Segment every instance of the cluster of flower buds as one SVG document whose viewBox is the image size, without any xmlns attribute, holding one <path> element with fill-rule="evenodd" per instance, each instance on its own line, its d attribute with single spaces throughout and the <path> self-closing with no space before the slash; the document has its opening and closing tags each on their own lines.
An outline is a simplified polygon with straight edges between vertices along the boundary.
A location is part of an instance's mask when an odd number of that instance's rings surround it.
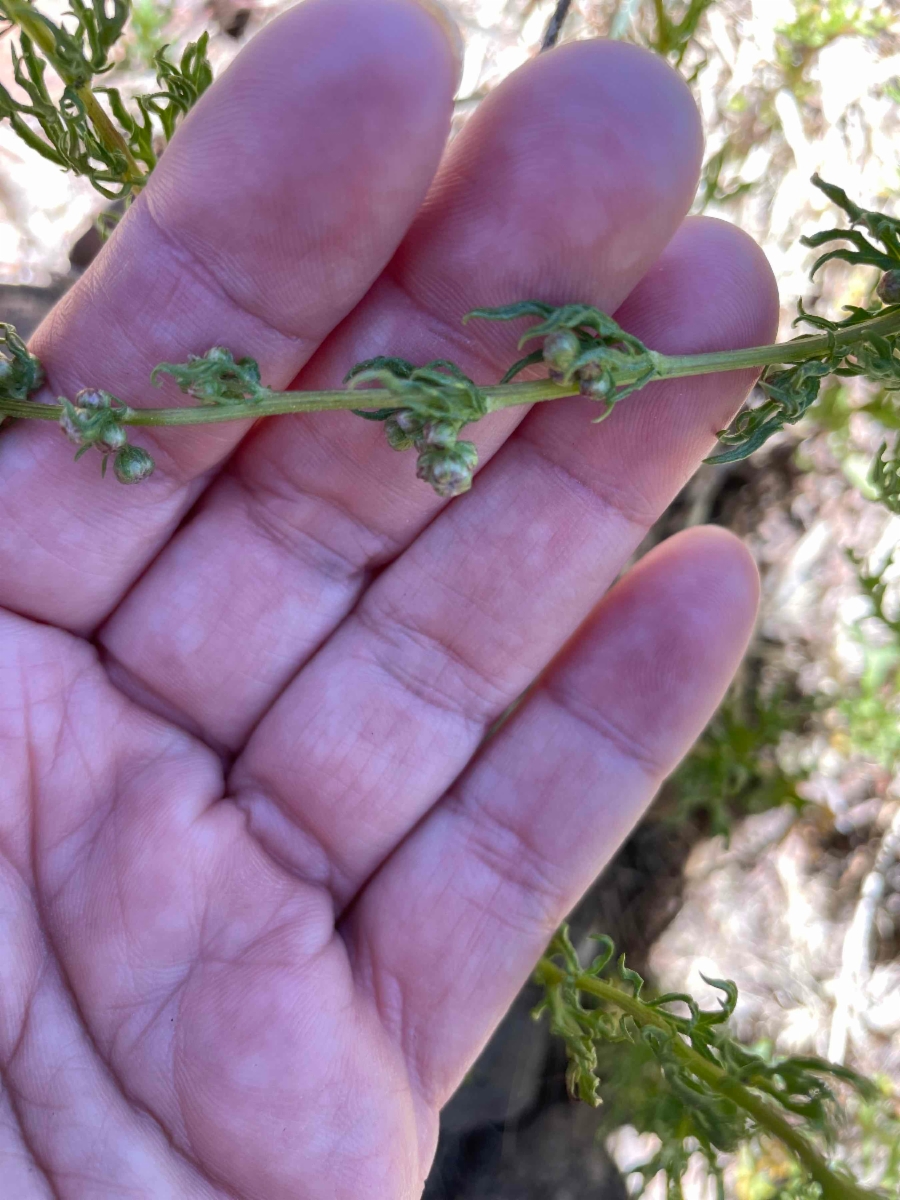
<svg viewBox="0 0 900 1200">
<path fill-rule="evenodd" d="M 568 384 L 577 379 L 580 394 L 595 400 L 605 401 L 615 389 L 615 382 L 610 371 L 596 359 L 587 358 L 581 338 L 572 329 L 558 329 L 546 336 L 543 346 L 543 358 L 548 367 L 549 377 L 557 382 Z"/>
<path fill-rule="evenodd" d="M 418 452 L 417 478 L 430 484 L 440 497 L 452 498 L 470 489 L 478 459 L 477 450 L 473 443 L 458 438 L 459 425 L 451 421 L 424 418 L 411 410 L 401 410 L 386 418 L 385 430 L 389 444 L 393 449 L 403 450 L 415 447 Z"/>
<path fill-rule="evenodd" d="M 246 402 L 258 402 L 272 395 L 271 389 L 262 385 L 259 363 L 251 357 L 235 358 L 227 348 L 215 346 L 202 355 L 189 355 L 186 363 L 160 363 L 151 373 L 151 382 L 159 387 L 162 376 L 170 376 L 181 390 L 204 404 L 228 404 Z"/>
<path fill-rule="evenodd" d="M 103 455 L 102 470 L 104 475 L 110 456 L 113 460 L 114 472 L 121 483 L 136 483 L 148 478 L 154 468 L 153 458 L 144 450 L 128 444 L 126 430 L 121 422 L 127 411 L 111 394 L 98 389 L 84 389 L 76 395 L 74 401 L 63 400 L 60 426 L 66 434 L 79 448 L 76 459 L 93 447 Z"/>
<path fill-rule="evenodd" d="M 353 410 L 368 420 L 383 421 L 389 446 L 397 450 L 417 449 L 417 477 L 430 485 L 442 498 L 452 498 L 470 490 L 478 460 L 477 450 L 472 442 L 459 439 L 460 429 L 484 416 L 486 411 L 484 396 L 474 382 L 453 363 L 439 359 L 418 368 L 407 360 L 382 356 L 359 364 L 349 372 L 346 381 L 354 387 L 373 383 L 391 393 L 395 406 L 373 410 Z"/>
<path fill-rule="evenodd" d="M 602 409 L 596 420 L 603 420 L 613 409 L 617 402 L 641 387 L 655 375 L 657 368 L 656 358 L 639 339 L 625 330 L 609 315 L 590 305 L 572 304 L 556 307 L 541 301 L 526 301 L 493 309 L 475 309 L 465 319 L 474 318 L 509 321 L 531 316 L 540 318 L 519 340 L 520 349 L 529 341 L 541 339 L 542 349 L 528 354 L 511 367 L 501 382 L 508 383 L 522 370 L 543 361 L 547 366 L 550 379 L 568 388 L 576 385 L 580 394 L 599 403 Z"/>
</svg>

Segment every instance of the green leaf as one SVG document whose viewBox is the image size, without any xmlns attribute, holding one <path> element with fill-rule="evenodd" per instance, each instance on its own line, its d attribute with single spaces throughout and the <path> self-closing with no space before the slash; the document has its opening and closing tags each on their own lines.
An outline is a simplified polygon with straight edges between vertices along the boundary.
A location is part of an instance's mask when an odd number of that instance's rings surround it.
<svg viewBox="0 0 900 1200">
<path fill-rule="evenodd" d="M 13 325 L 6 323 L 0 323 L 0 396 L 6 399 L 21 401 L 25 400 L 42 386 L 44 379 L 44 373 L 39 360 L 30 353 Z"/>
<path fill-rule="evenodd" d="M 814 264 L 810 274 L 814 276 L 823 264 L 834 259 L 840 259 L 854 265 L 871 265 L 883 270 L 895 269 L 900 261 L 900 221 L 885 214 L 864 209 L 849 198 L 844 190 L 823 180 L 817 174 L 812 177 L 812 183 L 849 217 L 851 229 L 828 229 L 801 238 L 801 243 L 814 248 L 835 241 L 848 241 L 855 247 L 854 251 L 844 248 L 833 250 L 819 257 Z M 860 232 L 857 226 L 861 226 L 870 237 Z M 872 243 L 871 239 L 880 244 L 880 248 Z"/>
<path fill-rule="evenodd" d="M 544 302 L 532 300 L 528 300 L 509 305 L 491 308 L 476 308 L 467 313 L 463 318 L 463 325 L 467 324 L 473 318 L 505 321 L 516 320 L 526 316 L 548 317 L 554 310 L 554 306 Z"/>
<path fill-rule="evenodd" d="M 612 1111 L 609 1128 L 628 1123 L 659 1138 L 660 1147 L 649 1161 L 634 1169 L 646 1182 L 663 1172 L 669 1197 L 678 1196 L 691 1160 L 699 1146 L 713 1174 L 722 1177 L 717 1155 L 757 1142 L 758 1138 L 777 1139 L 789 1128 L 785 1149 L 796 1156 L 797 1176 L 830 1200 L 854 1200 L 881 1195 L 858 1186 L 830 1152 L 843 1112 L 834 1085 L 842 1085 L 869 1099 L 876 1093 L 872 1085 L 854 1072 L 817 1058 L 796 1056 L 770 1060 L 748 1049 L 730 1035 L 724 1024 L 737 1002 L 737 987 L 728 980 L 706 980 L 723 993 L 718 1010 L 704 1011 L 690 995 L 678 994 L 643 998 L 643 980 L 619 959 L 612 979 L 602 979 L 603 968 L 611 962 L 612 942 L 603 937 L 604 954 L 590 968 L 582 969 L 565 925 L 555 935 L 534 976 L 545 993 L 536 1014 L 549 1017 L 552 1032 L 564 1040 L 569 1061 L 567 1079 L 572 1095 L 600 1102 L 600 1064 L 613 1073 L 604 1097 Z M 667 1010 L 672 1003 L 686 1004 L 691 1016 L 683 1018 Z"/>
<path fill-rule="evenodd" d="M 151 375 L 151 382 L 159 387 L 162 374 L 173 378 L 180 389 L 205 404 L 226 404 L 244 401 L 257 402 L 271 395 L 271 390 L 260 383 L 260 367 L 254 358 L 245 357 L 235 360 L 231 352 L 223 347 L 213 347 L 202 356 L 190 355 L 186 364 L 162 363 L 156 366 Z"/>
</svg>

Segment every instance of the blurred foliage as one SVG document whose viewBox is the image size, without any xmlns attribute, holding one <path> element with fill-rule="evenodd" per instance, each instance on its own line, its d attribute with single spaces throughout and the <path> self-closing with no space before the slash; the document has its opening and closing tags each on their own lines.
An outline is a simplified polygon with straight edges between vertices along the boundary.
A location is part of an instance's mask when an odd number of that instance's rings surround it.
<svg viewBox="0 0 900 1200">
<path fill-rule="evenodd" d="M 884 430 L 890 432 L 900 431 L 900 411 L 896 393 L 885 389 L 871 389 L 863 402 L 856 400 L 847 386 L 837 381 L 831 381 L 821 392 L 815 404 L 809 411 L 810 423 L 837 437 L 833 445 L 840 459 L 851 451 L 850 426 L 853 413 L 861 413 L 871 418 Z"/>
<path fill-rule="evenodd" d="M 881 1187 L 891 1189 L 891 1194 L 900 1195 L 900 1095 L 891 1081 L 884 1076 L 875 1080 L 879 1095 L 873 1100 L 858 1098 L 855 1102 L 854 1123 L 859 1132 L 860 1142 L 859 1146 L 862 1165 L 867 1174 L 878 1172 Z"/>
<path fill-rule="evenodd" d="M 788 87 L 796 94 L 801 95 L 808 89 L 806 74 L 817 52 L 840 37 L 848 36 L 873 37 L 889 28 L 896 17 L 886 7 L 876 6 L 863 0 L 795 0 L 795 15 L 792 21 L 777 27 L 776 54 Z"/>
<path fill-rule="evenodd" d="M 666 4 L 664 0 L 652 0 L 655 25 L 646 42 L 649 47 L 672 63 L 676 68 L 681 68 L 688 50 L 695 42 L 697 31 L 704 13 L 716 0 L 689 0 L 681 5 Z M 692 81 L 707 63 L 704 55 L 687 78 Z"/>
<path fill-rule="evenodd" d="M 122 68 L 154 68 L 156 56 L 166 48 L 169 40 L 165 35 L 173 16 L 173 5 L 159 0 L 132 0 L 131 16 L 124 44 L 125 56 Z"/>
<path fill-rule="evenodd" d="M 708 823 L 709 834 L 728 836 L 735 821 L 743 817 L 788 803 L 800 809 L 803 803 L 797 791 L 797 784 L 806 774 L 798 768 L 791 772 L 783 766 L 778 753 L 784 735 L 803 732 L 817 706 L 811 698 L 791 693 L 785 685 L 767 697 L 754 686 L 748 687 L 737 681 L 696 745 L 672 777 L 671 786 L 676 800 L 668 819 L 679 823 L 701 819 Z"/>
<path fill-rule="evenodd" d="M 777 33 L 791 45 L 802 49 L 817 50 L 842 36 L 873 37 L 891 26 L 891 17 L 887 11 L 860 0 L 795 0 L 795 20 L 777 27 Z"/>
<path fill-rule="evenodd" d="M 875 1093 L 869 1097 L 854 1095 L 846 1097 L 846 1124 L 855 1130 L 853 1157 L 863 1178 L 874 1181 L 891 1196 L 896 1195 L 900 1186 L 900 1099 L 889 1080 L 882 1077 L 874 1081 Z M 742 1145 L 738 1158 L 734 1184 L 735 1200 L 811 1200 L 816 1200 L 816 1195 L 796 1163 L 780 1144 L 770 1138 Z"/>
<path fill-rule="evenodd" d="M 894 562 L 894 555 L 889 556 L 878 568 L 871 570 L 866 566 L 865 559 L 850 551 L 848 556 L 856 571 L 859 586 L 871 602 L 873 614 L 892 637 L 900 654 L 900 610 L 896 613 L 889 610 L 887 606 L 890 602 L 888 597 L 889 583 L 887 576 Z"/>
<path fill-rule="evenodd" d="M 735 178 L 729 183 L 723 182 L 723 174 L 729 165 L 743 158 L 731 141 L 726 141 L 719 150 L 710 155 L 704 164 L 694 206 L 695 211 L 702 212 L 711 204 L 724 204 L 752 190 L 753 184 Z"/>
<path fill-rule="evenodd" d="M 894 514 L 900 514 L 900 439 L 895 438 L 892 446 L 886 441 L 882 442 L 871 466 L 868 482 L 875 498 Z"/>
<path fill-rule="evenodd" d="M 760 1138 L 742 1146 L 739 1152 L 734 1184 L 734 1200 L 817 1200 L 821 1192 L 805 1178 L 799 1166 L 779 1144 L 771 1139 Z"/>
<path fill-rule="evenodd" d="M 609 36 L 618 39 L 628 38 L 657 52 L 678 69 L 684 69 L 689 82 L 694 80 L 706 64 L 706 54 L 697 35 L 704 15 L 716 0 L 680 0 L 676 4 L 666 0 L 621 0 L 614 11 L 609 28 Z M 686 66 L 689 51 L 693 51 L 691 65 Z"/>
<path fill-rule="evenodd" d="M 839 698 L 836 709 L 841 721 L 841 727 L 835 739 L 839 747 L 887 768 L 894 768 L 900 759 L 900 613 L 895 614 L 886 609 L 888 586 L 887 575 L 893 564 L 893 555 L 875 570 L 868 570 L 863 559 L 849 552 L 848 556 L 855 567 L 860 588 L 870 600 L 873 616 L 882 635 L 875 640 L 857 627 L 853 632 L 863 651 L 863 668 L 856 690 Z"/>
</svg>

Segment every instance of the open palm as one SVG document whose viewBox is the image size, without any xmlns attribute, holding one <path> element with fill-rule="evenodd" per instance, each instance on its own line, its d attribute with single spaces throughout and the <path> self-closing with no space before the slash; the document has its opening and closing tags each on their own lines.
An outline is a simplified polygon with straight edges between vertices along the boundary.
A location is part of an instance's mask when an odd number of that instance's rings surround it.
<svg viewBox="0 0 900 1200">
<path fill-rule="evenodd" d="M 0 1194 L 11 1199 L 112 1197 L 403 1200 L 419 1195 L 435 1145 L 438 1111 L 473 1060 L 558 923 L 608 858 L 715 706 L 747 638 L 756 600 L 753 567 L 730 534 L 699 530 L 669 541 L 602 598 L 650 523 L 690 473 L 751 382 L 735 375 L 652 386 L 596 429 L 579 399 L 495 416 L 477 430 L 484 467 L 471 493 L 448 506 L 415 479 L 413 458 L 390 451 L 379 427 L 341 413 L 158 434 L 154 478 L 134 489 L 101 478 L 91 458 L 75 465 L 60 433 L 24 421 L 0 437 Z M 35 337 L 54 395 L 102 385 L 133 405 L 161 402 L 146 386 L 152 365 L 218 344 L 258 357 L 270 385 L 336 386 L 352 362 L 379 353 L 452 358 L 481 381 L 494 381 L 515 355 L 511 329 L 461 329 L 466 309 L 527 298 L 598 303 L 662 351 L 746 346 L 769 337 L 775 307 L 771 279 L 757 250 L 740 232 L 712 220 L 683 220 L 696 184 L 701 140 L 689 93 L 661 61 L 623 44 L 578 43 L 528 64 L 497 89 L 446 151 L 456 61 L 441 21 L 411 0 L 310 0 L 263 31 L 194 112 L 111 243 Z M 537 678 L 538 684 L 496 737 L 483 741 L 494 720 Z"/>
</svg>

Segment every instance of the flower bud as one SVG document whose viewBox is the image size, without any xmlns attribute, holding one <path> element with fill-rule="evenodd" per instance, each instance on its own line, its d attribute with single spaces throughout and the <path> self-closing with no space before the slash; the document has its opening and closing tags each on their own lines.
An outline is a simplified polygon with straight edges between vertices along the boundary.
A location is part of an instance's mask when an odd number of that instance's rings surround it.
<svg viewBox="0 0 900 1200">
<path fill-rule="evenodd" d="M 127 435 L 124 429 L 120 425 L 116 424 L 110 423 L 98 440 L 98 444 L 101 449 L 113 452 L 121 450 L 127 444 Z"/>
<path fill-rule="evenodd" d="M 588 363 L 578 373 L 580 394 L 595 400 L 605 400 L 612 390 L 613 384 L 608 372 L 595 363 Z"/>
<path fill-rule="evenodd" d="M 429 447 L 420 453 L 417 465 L 417 477 L 430 484 L 439 495 L 445 498 L 451 498 L 468 491 L 472 484 L 473 473 L 478 461 L 477 451 L 473 443 L 466 441 L 461 441 L 448 448 Z"/>
<path fill-rule="evenodd" d="M 876 289 L 879 298 L 887 305 L 892 305 L 900 303 L 900 269 L 892 269 L 885 272 L 881 277 Z"/>
<path fill-rule="evenodd" d="M 79 446 L 83 445 L 83 434 L 80 421 L 83 415 L 87 415 L 85 410 L 76 408 L 70 405 L 65 405 L 60 416 L 60 427 L 69 439 L 75 444 Z"/>
<path fill-rule="evenodd" d="M 402 410 L 385 419 L 384 427 L 389 445 L 396 450 L 406 450 L 412 447 L 421 430 L 421 420 L 408 410 Z"/>
<path fill-rule="evenodd" d="M 445 421 L 432 421 L 425 424 L 422 430 L 421 439 L 427 446 L 444 449 L 448 449 L 456 444 L 458 433 L 458 429 L 453 423 Z"/>
<path fill-rule="evenodd" d="M 99 409 L 100 408 L 109 407 L 111 398 L 109 394 L 98 389 L 83 389 L 76 394 L 74 401 L 75 406 L 79 408 Z"/>
<path fill-rule="evenodd" d="M 150 476 L 154 469 L 154 462 L 150 455 L 140 447 L 130 445 L 126 445 L 115 454 L 114 467 L 116 476 L 120 482 L 128 484 L 140 482 Z"/>
<path fill-rule="evenodd" d="M 572 330 L 560 329 L 551 333 L 545 338 L 543 346 L 543 358 L 548 365 L 552 374 L 558 373 L 560 377 L 565 375 L 578 355 L 581 348 L 579 338 Z"/>
</svg>

